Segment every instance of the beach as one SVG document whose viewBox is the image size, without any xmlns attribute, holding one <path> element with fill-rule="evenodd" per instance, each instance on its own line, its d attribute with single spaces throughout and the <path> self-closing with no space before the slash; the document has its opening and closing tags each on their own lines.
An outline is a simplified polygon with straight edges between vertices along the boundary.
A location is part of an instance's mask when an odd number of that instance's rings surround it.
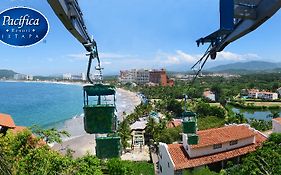
<svg viewBox="0 0 281 175">
<path fill-rule="evenodd" d="M 63 143 L 61 144 L 56 144 L 52 145 L 52 148 L 62 153 L 66 153 L 67 149 L 70 149 L 74 151 L 73 156 L 76 157 L 80 157 L 84 155 L 88 152 L 90 154 L 95 154 L 95 135 L 93 134 L 87 134 L 84 130 L 83 119 L 83 115 L 79 116 L 77 116 L 71 119 L 64 122 L 64 126 L 60 129 L 66 131 L 70 133 L 71 136 L 68 138 L 63 138 Z M 119 88 L 118 88 L 116 92 L 116 98 L 117 116 L 119 121 L 122 121 L 124 118 L 123 113 L 129 114 L 133 112 L 136 106 L 140 104 L 141 102 L 140 98 L 136 93 L 132 92 Z"/>
</svg>

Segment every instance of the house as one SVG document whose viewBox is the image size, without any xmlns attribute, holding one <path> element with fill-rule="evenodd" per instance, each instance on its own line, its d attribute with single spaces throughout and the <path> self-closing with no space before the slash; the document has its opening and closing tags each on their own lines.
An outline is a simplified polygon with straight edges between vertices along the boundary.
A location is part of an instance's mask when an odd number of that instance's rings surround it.
<svg viewBox="0 0 281 175">
<path fill-rule="evenodd" d="M 272 119 L 272 132 L 275 133 L 281 133 L 281 117 L 277 118 Z"/>
<path fill-rule="evenodd" d="M 257 99 L 257 98 L 267 100 L 274 100 L 278 99 L 278 94 L 276 93 L 265 91 L 260 91 L 257 89 L 249 89 L 248 92 L 248 98 Z"/>
<path fill-rule="evenodd" d="M 159 143 L 159 175 L 182 175 L 184 170 L 203 166 L 212 165 L 219 165 L 223 168 L 227 160 L 235 160 L 239 162 L 241 156 L 245 155 L 256 150 L 267 138 L 267 137 L 258 131 L 255 130 L 248 125 L 244 124 L 235 125 L 230 125 L 219 128 L 208 129 L 208 130 L 197 131 L 197 135 L 199 136 L 199 140 L 198 144 L 194 145 L 188 144 L 188 139 L 187 134 L 183 134 L 183 144 L 171 144 Z"/>
<path fill-rule="evenodd" d="M 12 129 L 16 127 L 16 126 L 11 116 L 7 114 L 4 114 L 0 113 L 0 133 L 3 133 L 3 135 L 6 135 L 8 129 Z"/>
<path fill-rule="evenodd" d="M 254 99 L 258 98 L 258 96 L 259 90 L 257 89 L 249 89 L 248 92 L 248 98 L 253 98 Z"/>
<path fill-rule="evenodd" d="M 130 126 L 131 130 L 132 145 L 136 146 L 141 145 L 145 145 L 145 131 L 147 123 L 147 120 L 144 118 L 142 118 L 138 121 L 137 121 Z"/>
<path fill-rule="evenodd" d="M 216 97 L 215 93 L 211 92 L 213 91 L 208 90 L 206 91 L 204 91 L 203 96 L 211 101 L 216 101 Z"/>
<path fill-rule="evenodd" d="M 258 93 L 258 98 L 266 100 L 274 100 L 278 99 L 278 95 L 279 94 L 270 92 L 264 91 Z"/>
</svg>

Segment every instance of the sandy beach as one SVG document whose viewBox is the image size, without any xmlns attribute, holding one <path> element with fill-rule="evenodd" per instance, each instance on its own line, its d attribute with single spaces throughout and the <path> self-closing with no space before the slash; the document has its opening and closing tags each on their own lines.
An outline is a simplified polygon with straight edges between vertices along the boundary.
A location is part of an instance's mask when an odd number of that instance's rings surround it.
<svg viewBox="0 0 281 175">
<path fill-rule="evenodd" d="M 62 129 L 63 130 L 65 130 L 71 134 L 71 137 L 67 138 L 63 138 L 63 143 L 61 144 L 53 144 L 52 148 L 62 153 L 66 153 L 67 148 L 68 148 L 74 151 L 73 156 L 76 157 L 80 157 L 86 154 L 87 152 L 91 154 L 95 154 L 95 135 L 93 134 L 88 134 L 84 131 L 83 120 L 83 115 L 81 115 L 69 120 L 65 121 L 64 125 Z M 133 112 L 136 106 L 140 104 L 141 102 L 140 98 L 139 97 L 136 93 L 132 92 L 122 89 L 118 88 L 116 94 L 116 99 L 117 115 L 119 120 L 122 121 L 124 116 L 123 117 L 123 113 L 124 111 L 127 115 Z"/>
</svg>

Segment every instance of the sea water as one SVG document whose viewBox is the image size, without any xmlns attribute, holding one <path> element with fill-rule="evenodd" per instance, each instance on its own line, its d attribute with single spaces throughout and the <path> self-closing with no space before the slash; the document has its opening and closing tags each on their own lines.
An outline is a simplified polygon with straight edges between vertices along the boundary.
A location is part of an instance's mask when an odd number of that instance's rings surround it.
<svg viewBox="0 0 281 175">
<path fill-rule="evenodd" d="M 26 126 L 37 125 L 43 127 L 59 127 L 59 125 L 63 125 L 65 120 L 70 119 L 83 113 L 83 94 L 81 85 L 76 85 L 47 83 L 27 82 L 0 82 L 0 113 L 5 113 L 11 115 L 14 120 L 16 125 L 22 126 Z"/>
</svg>

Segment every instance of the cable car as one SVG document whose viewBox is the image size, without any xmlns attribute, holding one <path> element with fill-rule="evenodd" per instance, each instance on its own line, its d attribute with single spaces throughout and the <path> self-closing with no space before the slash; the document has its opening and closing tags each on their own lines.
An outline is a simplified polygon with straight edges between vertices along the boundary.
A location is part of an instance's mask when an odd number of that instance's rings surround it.
<svg viewBox="0 0 281 175">
<path fill-rule="evenodd" d="M 84 128 L 86 132 L 90 134 L 99 133 L 109 133 L 113 132 L 116 128 L 117 116 L 116 118 L 115 112 L 116 108 L 115 103 L 116 99 L 115 98 L 116 91 L 114 86 L 107 85 L 101 84 L 88 84 L 90 85 L 86 85 L 83 87 L 84 95 Z M 107 98 L 111 96 L 112 100 Z"/>
</svg>

